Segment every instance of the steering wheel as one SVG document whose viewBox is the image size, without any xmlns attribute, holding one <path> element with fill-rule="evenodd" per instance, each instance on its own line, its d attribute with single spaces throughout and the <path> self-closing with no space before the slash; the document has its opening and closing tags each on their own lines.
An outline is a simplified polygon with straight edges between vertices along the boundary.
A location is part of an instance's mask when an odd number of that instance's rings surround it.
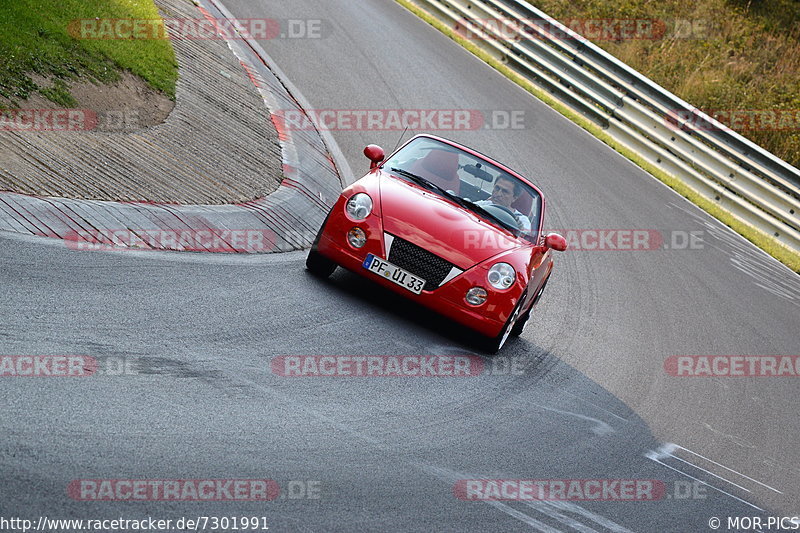
<svg viewBox="0 0 800 533">
<path fill-rule="evenodd" d="M 516 219 L 516 214 L 513 209 L 510 208 L 502 205 L 491 203 L 493 204 L 489 204 L 493 207 L 496 207 L 504 211 Z"/>
<path fill-rule="evenodd" d="M 495 208 L 497 209 L 492 213 L 505 223 L 517 229 L 521 229 L 520 222 L 516 219 L 516 215 L 512 208 L 492 203 L 483 207 L 490 212 Z"/>
</svg>

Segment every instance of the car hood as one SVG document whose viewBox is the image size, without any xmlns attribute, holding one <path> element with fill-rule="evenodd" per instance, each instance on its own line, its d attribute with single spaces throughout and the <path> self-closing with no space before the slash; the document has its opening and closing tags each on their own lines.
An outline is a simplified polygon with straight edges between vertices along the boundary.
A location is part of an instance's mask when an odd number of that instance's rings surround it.
<svg viewBox="0 0 800 533">
<path fill-rule="evenodd" d="M 417 245 L 437 255 L 464 270 L 507 250 L 520 247 L 523 243 L 510 233 L 495 227 L 469 211 L 432 192 L 384 174 L 380 180 L 381 213 L 383 221 L 384 231 Z"/>
</svg>

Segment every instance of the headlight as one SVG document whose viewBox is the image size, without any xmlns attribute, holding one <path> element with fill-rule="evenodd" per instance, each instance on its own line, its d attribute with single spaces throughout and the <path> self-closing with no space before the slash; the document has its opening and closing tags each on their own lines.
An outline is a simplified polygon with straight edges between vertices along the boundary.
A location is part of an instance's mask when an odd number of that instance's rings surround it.
<svg viewBox="0 0 800 533">
<path fill-rule="evenodd" d="M 357 193 L 349 199 L 346 205 L 346 213 L 354 220 L 358 220 L 358 221 L 366 219 L 371 212 L 373 204 L 370 196 L 365 193 Z"/>
<path fill-rule="evenodd" d="M 497 263 L 490 268 L 487 277 L 488 281 L 494 288 L 502 290 L 507 289 L 512 286 L 515 280 L 516 273 L 513 267 L 507 263 Z"/>
<path fill-rule="evenodd" d="M 488 295 L 487 291 L 481 287 L 473 287 L 468 290 L 465 296 L 465 300 L 471 305 L 477 306 L 482 304 L 485 302 Z"/>
<path fill-rule="evenodd" d="M 367 241 L 367 237 L 364 231 L 361 228 L 355 227 L 348 232 L 347 237 L 349 244 L 355 248 L 361 248 L 365 245 Z"/>
</svg>

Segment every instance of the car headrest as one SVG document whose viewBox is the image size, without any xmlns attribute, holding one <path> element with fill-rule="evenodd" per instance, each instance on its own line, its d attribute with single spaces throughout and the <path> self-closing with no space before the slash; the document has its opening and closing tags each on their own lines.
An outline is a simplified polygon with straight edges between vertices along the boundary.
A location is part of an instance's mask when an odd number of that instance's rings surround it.
<svg viewBox="0 0 800 533">
<path fill-rule="evenodd" d="M 458 175 L 458 154 L 454 152 L 443 150 L 433 149 L 421 159 L 416 162 L 412 168 L 412 172 L 417 173 L 430 180 L 442 187 L 456 191 L 458 193 L 460 182 Z"/>
<path fill-rule="evenodd" d="M 527 192 L 523 192 L 518 199 L 514 201 L 510 206 L 530 218 L 530 214 L 532 206 L 532 198 Z"/>
<path fill-rule="evenodd" d="M 447 179 L 457 172 L 458 166 L 458 154 L 449 151 L 439 150 L 431 150 L 420 162 L 423 167 L 430 172 L 437 174 Z"/>
</svg>

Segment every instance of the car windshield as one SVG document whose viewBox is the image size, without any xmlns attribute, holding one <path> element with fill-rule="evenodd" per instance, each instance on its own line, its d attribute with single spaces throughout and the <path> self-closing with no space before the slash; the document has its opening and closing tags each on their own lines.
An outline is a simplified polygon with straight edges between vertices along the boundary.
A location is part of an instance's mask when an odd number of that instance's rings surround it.
<svg viewBox="0 0 800 533">
<path fill-rule="evenodd" d="M 512 175 L 481 158 L 468 153 L 456 147 L 431 138 L 417 137 L 381 165 L 383 170 L 428 187 L 432 191 L 456 202 L 490 222 L 528 240 L 535 242 L 541 210 L 541 198 L 536 190 Z"/>
</svg>

